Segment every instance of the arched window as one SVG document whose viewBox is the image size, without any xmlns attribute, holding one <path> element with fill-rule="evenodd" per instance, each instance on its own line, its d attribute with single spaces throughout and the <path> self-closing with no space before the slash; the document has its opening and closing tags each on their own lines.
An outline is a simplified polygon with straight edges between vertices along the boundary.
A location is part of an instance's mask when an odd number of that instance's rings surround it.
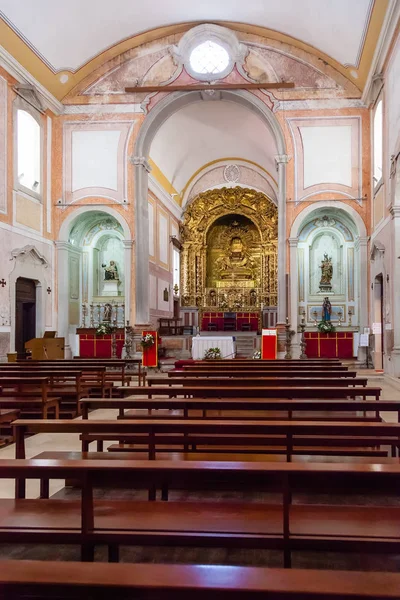
<svg viewBox="0 0 400 600">
<path fill-rule="evenodd" d="M 383 107 L 382 100 L 379 101 L 375 109 L 373 125 L 373 171 L 374 189 L 381 182 L 383 174 Z"/>
<path fill-rule="evenodd" d="M 18 109 L 16 114 L 17 124 L 17 177 L 18 187 L 26 188 L 34 192 L 39 195 L 41 191 L 41 127 L 35 118 L 28 112 L 22 109 Z"/>
<path fill-rule="evenodd" d="M 207 40 L 196 46 L 192 51 L 189 58 L 191 67 L 195 73 L 204 74 L 219 74 L 225 71 L 229 65 L 230 61 L 229 55 L 226 49 L 219 44 L 211 40 Z"/>
</svg>

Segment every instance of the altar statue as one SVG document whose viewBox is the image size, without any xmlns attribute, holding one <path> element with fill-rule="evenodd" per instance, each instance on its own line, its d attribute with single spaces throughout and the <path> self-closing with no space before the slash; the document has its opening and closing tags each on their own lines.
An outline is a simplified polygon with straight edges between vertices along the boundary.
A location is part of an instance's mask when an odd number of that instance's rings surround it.
<svg viewBox="0 0 400 600">
<path fill-rule="evenodd" d="M 104 278 L 105 281 L 114 280 L 119 280 L 118 270 L 115 261 L 111 260 L 109 265 L 107 268 L 106 264 L 102 264 L 102 268 L 104 268 L 105 269 Z"/>
<path fill-rule="evenodd" d="M 219 274 L 222 279 L 233 278 L 236 276 L 240 276 L 246 279 L 250 279 L 254 277 L 255 262 L 245 248 L 242 239 L 239 237 L 232 237 L 227 254 L 221 256 L 217 259 L 216 264 Z"/>
<path fill-rule="evenodd" d="M 322 308 L 322 321 L 326 322 L 331 320 L 332 306 L 330 300 L 329 302 L 329 297 L 325 297 L 324 300 Z"/>
<path fill-rule="evenodd" d="M 333 273 L 332 258 L 328 257 L 328 253 L 324 253 L 324 257 L 321 263 L 321 277 L 320 284 L 331 284 Z"/>
</svg>

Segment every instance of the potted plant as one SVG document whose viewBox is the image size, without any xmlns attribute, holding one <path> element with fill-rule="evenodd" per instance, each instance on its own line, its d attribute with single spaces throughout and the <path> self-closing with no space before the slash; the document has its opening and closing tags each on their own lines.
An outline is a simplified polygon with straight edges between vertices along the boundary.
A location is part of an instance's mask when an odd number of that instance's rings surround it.
<svg viewBox="0 0 400 600">
<path fill-rule="evenodd" d="M 108 323 L 102 323 L 97 327 L 96 332 L 96 336 L 108 335 L 114 333 L 116 329 L 116 328 L 111 325 Z"/>
<path fill-rule="evenodd" d="M 318 330 L 322 333 L 331 333 L 335 331 L 335 328 L 331 322 L 332 321 L 321 321 L 318 325 Z"/>
<path fill-rule="evenodd" d="M 220 359 L 222 358 L 221 351 L 218 347 L 214 347 L 216 348 L 210 348 L 205 352 L 204 357 L 205 360 L 211 360 Z"/>
</svg>

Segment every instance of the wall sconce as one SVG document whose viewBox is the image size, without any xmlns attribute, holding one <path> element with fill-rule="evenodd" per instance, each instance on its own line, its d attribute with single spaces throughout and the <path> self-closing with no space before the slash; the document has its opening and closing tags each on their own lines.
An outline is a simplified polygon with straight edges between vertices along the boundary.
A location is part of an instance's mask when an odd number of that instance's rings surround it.
<svg viewBox="0 0 400 600">
<path fill-rule="evenodd" d="M 3 277 L 1 281 L 0 280 L 0 285 L 1 285 L 3 289 L 5 285 L 6 287 L 6 282 Z"/>
<path fill-rule="evenodd" d="M 387 274 L 386 277 L 386 281 L 389 282 L 390 278 L 389 274 Z"/>
<path fill-rule="evenodd" d="M 163 299 L 166 303 L 167 302 L 169 301 L 169 292 L 168 288 L 165 288 L 163 292 Z"/>
<path fill-rule="evenodd" d="M 49 286 L 47 289 L 47 293 L 50 294 L 52 290 L 51 289 Z"/>
</svg>

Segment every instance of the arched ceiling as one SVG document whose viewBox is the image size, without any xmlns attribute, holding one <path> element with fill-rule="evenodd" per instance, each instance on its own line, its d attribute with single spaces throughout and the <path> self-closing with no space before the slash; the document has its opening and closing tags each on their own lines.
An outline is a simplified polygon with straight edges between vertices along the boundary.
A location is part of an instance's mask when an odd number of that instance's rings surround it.
<svg viewBox="0 0 400 600">
<path fill-rule="evenodd" d="M 0 0 L 0 38 L 5 49 L 10 53 L 58 98 L 62 98 L 79 80 L 103 62 L 129 48 L 153 39 L 160 28 L 169 28 L 170 33 L 190 23 L 210 22 L 231 23 L 234 27 L 251 33 L 263 31 L 278 39 L 291 39 L 294 44 L 307 47 L 322 57 L 329 57 L 338 64 L 349 68 L 349 76 L 359 79 L 365 78 L 365 61 L 370 65 L 387 9 L 392 0 L 243 0 L 188 2 L 182 4 L 181 0 L 149 0 L 145 3 L 138 0 L 71 0 L 64 2 L 53 0 Z M 82 71 L 78 77 L 73 74 Z"/>
<path fill-rule="evenodd" d="M 179 194 L 193 175 L 208 163 L 231 156 L 257 163 L 274 177 L 275 171 L 274 157 L 277 153 L 274 137 L 265 123 L 251 111 L 238 104 L 225 101 L 214 101 L 210 100 L 191 104 L 181 109 L 166 120 L 155 135 L 150 150 L 150 157 Z"/>
</svg>

